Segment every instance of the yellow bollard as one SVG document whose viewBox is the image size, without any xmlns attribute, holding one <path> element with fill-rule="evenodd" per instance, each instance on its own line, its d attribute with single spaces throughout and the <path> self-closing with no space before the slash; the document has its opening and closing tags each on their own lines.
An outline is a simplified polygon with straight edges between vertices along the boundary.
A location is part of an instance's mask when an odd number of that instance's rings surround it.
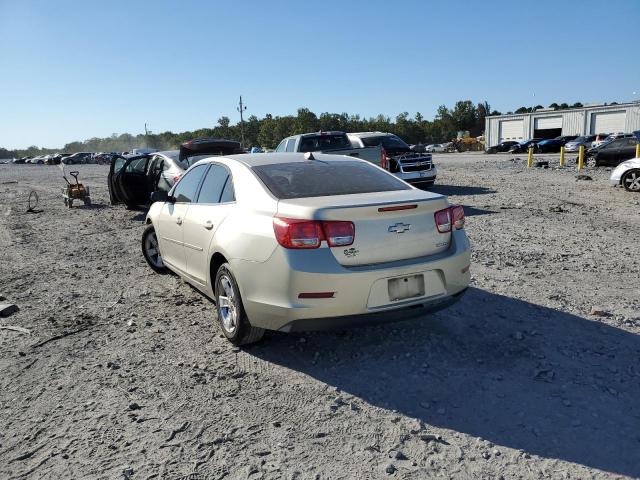
<svg viewBox="0 0 640 480">
<path fill-rule="evenodd" d="M 529 147 L 528 152 L 528 157 L 527 164 L 528 168 L 531 168 L 533 164 L 533 147 Z"/>
<path fill-rule="evenodd" d="M 636 155 L 635 153 L 636 158 L 640 158 L 640 143 L 639 143 L 637 144 L 636 145 Z"/>
<path fill-rule="evenodd" d="M 584 145 L 580 145 L 579 149 L 578 162 L 578 170 L 582 170 L 583 169 L 584 161 Z"/>
<path fill-rule="evenodd" d="M 565 163 L 565 149 L 563 145 L 560 149 L 560 167 L 564 167 Z"/>
</svg>

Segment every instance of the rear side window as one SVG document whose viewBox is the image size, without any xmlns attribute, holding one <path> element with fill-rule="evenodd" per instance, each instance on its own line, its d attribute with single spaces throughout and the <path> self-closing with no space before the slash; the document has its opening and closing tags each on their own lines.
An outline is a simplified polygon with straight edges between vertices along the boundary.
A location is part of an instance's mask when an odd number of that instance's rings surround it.
<svg viewBox="0 0 640 480">
<path fill-rule="evenodd" d="M 220 203 L 232 202 L 235 201 L 235 193 L 231 176 L 229 176 L 226 183 L 220 199 Z"/>
<path fill-rule="evenodd" d="M 365 162 L 349 161 L 331 162 L 308 161 L 303 162 L 272 164 L 253 167 L 253 170 L 275 197 L 279 199 L 290 199 L 391 191 L 408 190 L 412 188 L 407 184 Z"/>
<path fill-rule="evenodd" d="M 221 165 L 213 164 L 207 173 L 202 185 L 198 198 L 198 203 L 215 204 L 219 203 L 224 188 L 229 176 L 227 169 Z"/>
<path fill-rule="evenodd" d="M 198 186 L 206 170 L 207 165 L 199 165 L 186 173 L 178 182 L 173 192 L 173 195 L 178 203 L 189 203 L 194 201 Z"/>
<path fill-rule="evenodd" d="M 141 158 L 132 161 L 126 166 L 125 171 L 128 173 L 144 173 L 146 168 L 146 163 L 148 159 L 146 158 Z"/>
<path fill-rule="evenodd" d="M 118 173 L 122 168 L 124 166 L 125 160 L 123 157 L 116 157 L 116 159 L 114 161 L 114 173 Z"/>
<path fill-rule="evenodd" d="M 318 135 L 302 137 L 299 150 L 301 152 L 328 151 L 338 149 L 348 149 L 352 148 L 351 142 L 347 138 L 346 134 L 330 135 L 327 134 L 323 135 Z"/>
<path fill-rule="evenodd" d="M 361 139 L 365 147 L 372 147 L 376 146 L 381 145 L 386 149 L 391 150 L 396 148 L 407 149 L 409 148 L 407 144 L 402 140 L 398 137 L 394 135 L 386 135 L 384 136 L 370 137 L 366 137 Z M 432 147 L 440 147 L 437 144 Z"/>
</svg>

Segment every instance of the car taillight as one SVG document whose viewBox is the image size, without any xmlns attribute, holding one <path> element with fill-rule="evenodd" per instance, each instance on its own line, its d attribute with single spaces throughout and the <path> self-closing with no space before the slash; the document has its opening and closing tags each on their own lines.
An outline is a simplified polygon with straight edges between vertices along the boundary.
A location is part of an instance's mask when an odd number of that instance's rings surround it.
<svg viewBox="0 0 640 480">
<path fill-rule="evenodd" d="M 345 246 L 351 245 L 353 243 L 355 235 L 355 227 L 353 223 L 349 221 L 324 221 L 326 222 L 321 222 L 327 243 L 330 247 Z"/>
<path fill-rule="evenodd" d="M 274 217 L 273 221 L 273 225 L 276 238 L 279 244 L 284 247 L 290 249 L 312 249 L 319 248 L 322 241 L 326 241 L 330 247 L 339 247 L 351 245 L 355 237 L 355 227 L 353 223 L 349 221 L 318 221 L 293 219 L 278 217 Z"/>
<path fill-rule="evenodd" d="M 463 207 L 459 205 L 454 205 L 442 210 L 435 212 L 434 216 L 437 229 L 439 233 L 447 233 L 451 231 L 453 226 L 456 230 L 464 228 L 465 218 Z"/>
<path fill-rule="evenodd" d="M 464 228 L 465 222 L 465 216 L 463 208 L 461 205 L 454 205 L 450 207 L 451 209 L 451 215 L 454 229 L 460 229 Z"/>
<path fill-rule="evenodd" d="M 288 219 L 286 218 L 274 217 L 273 223 L 275 235 L 279 244 L 286 248 L 295 249 L 313 249 L 319 247 L 323 238 L 323 233 L 319 222 L 315 221 Z"/>
<path fill-rule="evenodd" d="M 382 147 L 381 154 L 381 167 L 388 170 L 388 158 L 386 152 L 387 151 L 383 148 Z"/>
</svg>

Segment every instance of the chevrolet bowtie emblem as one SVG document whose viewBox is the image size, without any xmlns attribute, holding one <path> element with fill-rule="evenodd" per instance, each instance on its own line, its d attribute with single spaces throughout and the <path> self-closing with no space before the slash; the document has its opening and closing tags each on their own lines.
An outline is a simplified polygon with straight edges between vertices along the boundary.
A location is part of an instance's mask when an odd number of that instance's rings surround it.
<svg viewBox="0 0 640 480">
<path fill-rule="evenodd" d="M 406 231 L 410 230 L 411 226 L 410 224 L 398 223 L 395 224 L 388 227 L 388 232 L 394 233 L 398 233 L 398 234 L 406 232 Z"/>
</svg>

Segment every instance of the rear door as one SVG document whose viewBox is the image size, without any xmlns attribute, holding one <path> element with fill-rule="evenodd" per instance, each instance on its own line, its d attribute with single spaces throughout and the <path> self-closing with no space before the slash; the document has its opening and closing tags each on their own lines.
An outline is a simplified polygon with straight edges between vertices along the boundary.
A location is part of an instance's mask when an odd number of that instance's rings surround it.
<svg viewBox="0 0 640 480">
<path fill-rule="evenodd" d="M 122 203 L 122 195 L 118 191 L 119 188 L 117 179 L 120 172 L 121 172 L 126 160 L 124 157 L 117 155 L 119 156 L 113 156 L 111 160 L 110 167 L 108 175 L 108 187 L 110 199 L 110 203 L 113 205 L 120 203 Z"/>
<path fill-rule="evenodd" d="M 150 193 L 158 190 L 158 187 L 161 180 L 165 162 L 162 157 L 156 155 L 151 158 L 148 166 L 147 173 L 147 188 Z"/>
<path fill-rule="evenodd" d="M 616 153 L 615 164 L 619 163 L 623 161 L 628 160 L 635 157 L 635 152 L 638 141 L 634 138 L 625 138 L 620 141 L 619 147 Z"/>
<path fill-rule="evenodd" d="M 207 172 L 200 189 L 197 199 L 191 203 L 184 220 L 184 240 L 187 275 L 202 285 L 206 285 L 209 267 L 208 258 L 210 244 L 220 225 L 235 203 L 235 198 L 232 179 L 228 170 L 224 165 L 213 163 Z"/>
<path fill-rule="evenodd" d="M 141 157 L 134 157 L 127 159 L 121 171 L 117 177 L 117 183 L 123 202 L 129 206 L 146 205 L 149 201 L 150 194 L 147 176 L 147 170 L 149 162 L 149 157 L 145 155 Z"/>
<path fill-rule="evenodd" d="M 163 259 L 169 265 L 182 273 L 186 273 L 186 265 L 184 229 L 183 225 L 190 205 L 194 202 L 201 182 L 208 165 L 198 165 L 187 172 L 170 192 L 175 202 L 165 202 L 158 217 L 158 236 Z"/>
</svg>

